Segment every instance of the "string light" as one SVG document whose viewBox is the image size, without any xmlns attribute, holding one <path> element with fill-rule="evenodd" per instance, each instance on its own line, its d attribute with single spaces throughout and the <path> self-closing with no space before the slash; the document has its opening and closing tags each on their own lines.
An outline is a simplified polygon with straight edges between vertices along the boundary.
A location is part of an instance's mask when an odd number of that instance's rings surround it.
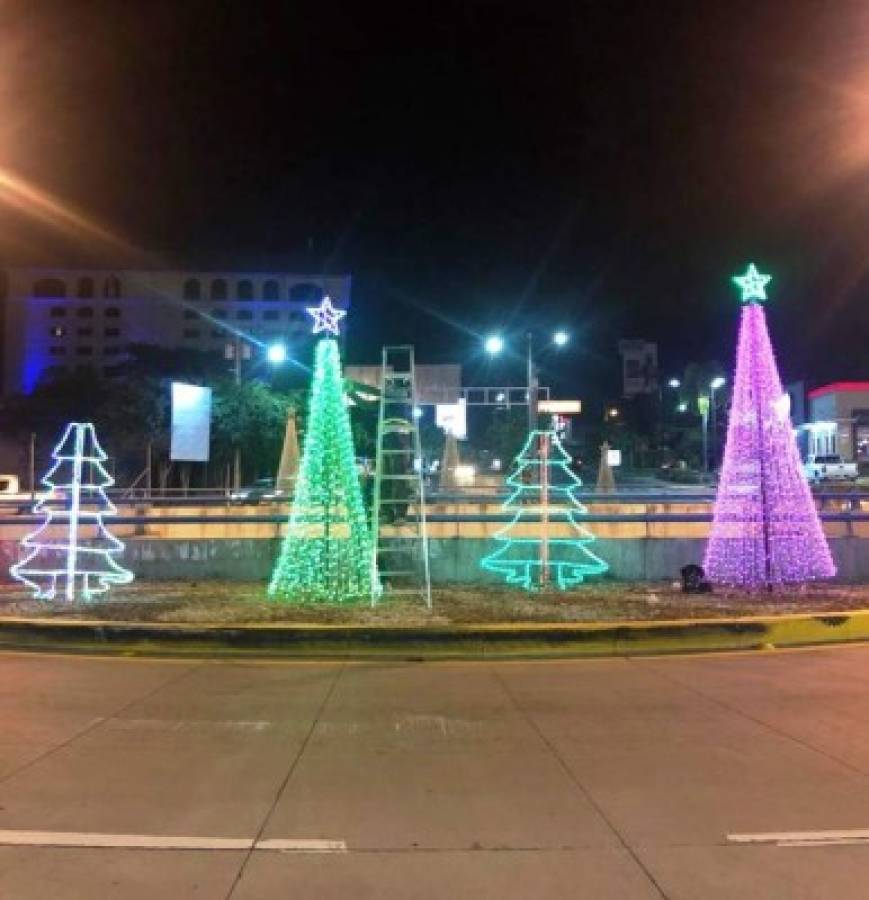
<svg viewBox="0 0 869 900">
<path fill-rule="evenodd" d="M 115 482 L 103 466 L 107 456 L 100 446 L 92 423 L 69 423 L 52 454 L 54 463 L 41 481 L 51 491 L 36 503 L 33 511 L 46 516 L 42 526 L 24 538 L 20 544 L 28 551 L 24 559 L 10 568 L 10 574 L 30 588 L 38 599 L 54 599 L 60 582 L 64 600 L 88 599 L 109 589 L 112 584 L 126 584 L 133 580 L 133 574 L 119 565 L 112 557 L 123 552 L 124 545 L 105 528 L 103 517 L 118 512 L 104 491 Z M 91 537 L 82 536 L 83 527 L 93 532 Z"/>
<path fill-rule="evenodd" d="M 481 560 L 481 568 L 505 577 L 506 582 L 534 592 L 547 582 L 561 591 L 579 584 L 588 576 L 603 574 L 609 566 L 584 546 L 596 538 L 576 521 L 577 517 L 588 513 L 575 497 L 575 492 L 581 485 L 581 480 L 568 468 L 572 457 L 564 450 L 555 431 L 531 431 L 521 453 L 514 460 L 515 468 L 506 481 L 513 491 L 501 508 L 514 514 L 511 522 L 496 533 L 495 538 L 502 546 Z M 539 533 L 523 536 L 542 514 L 551 524 L 571 527 L 577 533 L 575 538 L 545 537 Z M 545 441 L 549 446 L 544 462 L 539 450 Z M 550 505 L 554 500 L 561 505 Z"/>
<path fill-rule="evenodd" d="M 340 334 L 339 322 L 346 316 L 346 311 L 334 308 L 329 297 L 325 296 L 319 306 L 306 308 L 307 313 L 313 317 L 314 321 L 312 331 L 314 335 L 323 332 L 336 336 Z"/>
<path fill-rule="evenodd" d="M 335 339 L 325 338 L 317 343 L 309 407 L 309 417 L 289 525 L 268 591 L 273 598 L 294 602 L 352 602 L 369 601 L 381 591 L 373 562 L 373 547 L 357 472 L 348 411 L 345 405 L 339 350 Z"/>
<path fill-rule="evenodd" d="M 765 301 L 767 297 L 765 287 L 771 281 L 772 276 L 760 273 L 754 263 L 750 263 L 744 276 L 733 276 L 732 280 L 741 290 L 743 303 L 748 303 L 756 301 Z"/>
<path fill-rule="evenodd" d="M 789 419 L 787 395 L 783 391 L 768 332 L 764 310 L 756 301 L 766 299 L 764 288 L 770 277 L 762 276 L 763 284 L 749 281 L 757 272 L 753 264 L 744 279 L 734 278 L 744 292 L 732 400 L 722 471 L 716 499 L 711 535 L 707 545 L 704 565 L 711 580 L 752 590 L 834 576 L 836 571 L 809 487 L 802 470 L 799 453 Z"/>
</svg>

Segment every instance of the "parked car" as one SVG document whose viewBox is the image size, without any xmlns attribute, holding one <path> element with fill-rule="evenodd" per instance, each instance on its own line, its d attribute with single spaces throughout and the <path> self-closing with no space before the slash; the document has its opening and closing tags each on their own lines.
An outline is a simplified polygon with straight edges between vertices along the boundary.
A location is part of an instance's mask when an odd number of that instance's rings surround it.
<svg viewBox="0 0 869 900">
<path fill-rule="evenodd" d="M 856 481 L 858 474 L 857 464 L 844 462 L 840 455 L 830 455 L 821 455 L 809 456 L 804 466 L 804 470 L 806 477 L 810 483 L 818 483 L 826 481 Z"/>
<path fill-rule="evenodd" d="M 230 501 L 237 503 L 257 504 L 261 502 L 269 502 L 277 500 L 285 496 L 285 492 L 276 490 L 274 478 L 269 477 L 256 480 L 253 484 L 241 487 L 230 494 Z"/>
</svg>

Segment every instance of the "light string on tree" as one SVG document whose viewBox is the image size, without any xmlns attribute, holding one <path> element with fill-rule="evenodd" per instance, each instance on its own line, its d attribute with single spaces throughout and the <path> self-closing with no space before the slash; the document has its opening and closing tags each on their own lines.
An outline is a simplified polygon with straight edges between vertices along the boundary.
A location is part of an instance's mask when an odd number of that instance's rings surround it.
<svg viewBox="0 0 869 900">
<path fill-rule="evenodd" d="M 372 540 L 357 470 L 349 416 L 345 401 L 338 343 L 331 337 L 323 337 L 316 346 L 307 425 L 288 529 L 267 591 L 272 598 L 294 602 L 355 602 L 371 600 L 380 590 L 373 560 Z M 314 333 L 338 334 L 338 323 L 345 313 L 334 309 L 326 297 L 320 306 L 307 310 L 314 318 Z"/>
<path fill-rule="evenodd" d="M 742 306 L 732 398 L 724 456 L 704 566 L 711 581 L 754 590 L 833 577 L 836 571 L 801 463 L 789 416 L 789 403 L 782 387 L 761 302 L 767 299 L 765 289 L 772 277 L 761 274 L 752 263 L 745 274 L 732 279 L 742 289 Z"/>
<path fill-rule="evenodd" d="M 117 511 L 104 491 L 115 482 L 102 464 L 108 458 L 98 442 L 93 423 L 69 423 L 51 456 L 55 461 L 41 481 L 50 491 L 35 504 L 34 512 L 46 515 L 44 523 L 20 542 L 27 552 L 24 558 L 10 568 L 10 574 L 29 587 L 39 599 L 54 599 L 59 589 L 64 600 L 89 599 L 108 590 L 112 584 L 126 584 L 133 580 L 133 574 L 119 565 L 113 557 L 123 552 L 124 545 L 106 529 L 102 517 L 115 515 Z"/>
<path fill-rule="evenodd" d="M 495 534 L 494 538 L 501 546 L 480 561 L 482 568 L 505 578 L 507 583 L 532 591 L 548 586 L 564 590 L 583 582 L 586 577 L 603 574 L 610 567 L 585 546 L 595 540 L 594 536 L 577 522 L 577 517 L 588 514 L 575 495 L 582 482 L 569 467 L 571 459 L 554 431 L 532 431 L 515 460 L 515 467 L 507 480 L 512 492 L 501 508 L 513 514 L 511 522 Z M 549 525 L 569 527 L 577 537 L 551 537 L 548 533 Z"/>
</svg>

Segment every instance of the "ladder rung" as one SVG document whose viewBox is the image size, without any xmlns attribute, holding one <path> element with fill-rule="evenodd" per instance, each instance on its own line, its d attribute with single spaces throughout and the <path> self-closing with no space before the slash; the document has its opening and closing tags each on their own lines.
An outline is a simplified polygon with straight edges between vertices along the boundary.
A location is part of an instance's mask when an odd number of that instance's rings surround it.
<svg viewBox="0 0 869 900">
<path fill-rule="evenodd" d="M 419 570 L 415 569 L 409 570 L 404 570 L 384 571 L 378 568 L 378 575 L 383 578 L 416 575 L 420 575 Z"/>
</svg>

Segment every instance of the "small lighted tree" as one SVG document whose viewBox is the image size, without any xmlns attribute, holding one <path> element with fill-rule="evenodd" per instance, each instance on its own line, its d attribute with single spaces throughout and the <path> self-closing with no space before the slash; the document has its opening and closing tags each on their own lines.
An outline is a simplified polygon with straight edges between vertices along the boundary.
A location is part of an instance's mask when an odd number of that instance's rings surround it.
<svg viewBox="0 0 869 900">
<path fill-rule="evenodd" d="M 348 412 L 345 404 L 339 347 L 332 335 L 338 335 L 338 322 L 345 312 L 333 308 L 326 297 L 322 305 L 308 310 L 315 320 L 314 333 L 327 332 L 316 347 L 307 425 L 288 529 L 267 591 L 272 598 L 294 602 L 348 602 L 369 601 L 380 591 L 374 564 L 371 534 L 362 497 Z"/>
<path fill-rule="evenodd" d="M 574 495 L 582 483 L 570 468 L 570 459 L 554 431 L 533 431 L 515 461 L 515 468 L 506 481 L 512 491 L 503 508 L 513 514 L 512 521 L 494 536 L 500 546 L 481 561 L 482 568 L 504 577 L 507 583 L 532 591 L 548 587 L 564 590 L 583 582 L 585 578 L 606 572 L 609 566 L 587 548 L 596 538 L 576 520 L 588 512 Z M 550 535 L 551 528 L 557 536 Z"/>
<path fill-rule="evenodd" d="M 744 275 L 733 279 L 742 292 L 742 309 L 731 407 L 725 449 L 710 538 L 707 545 L 704 564 L 710 580 L 751 590 L 835 576 L 836 571 L 801 463 L 789 415 L 789 396 L 783 391 L 768 332 L 763 305 L 770 276 L 761 274 L 752 263 Z"/>
<path fill-rule="evenodd" d="M 45 514 L 45 523 L 23 539 L 22 546 L 27 552 L 21 561 L 10 568 L 10 574 L 33 590 L 39 599 L 54 599 L 59 593 L 65 601 L 86 600 L 109 589 L 111 585 L 128 583 L 133 580 L 133 574 L 119 565 L 113 557 L 123 552 L 123 544 L 106 529 L 103 519 L 118 512 L 104 491 L 115 482 L 102 465 L 107 458 L 97 439 L 93 425 L 89 423 L 70 423 L 52 454 L 54 463 L 41 481 L 50 491 L 35 504 L 34 512 Z"/>
</svg>

